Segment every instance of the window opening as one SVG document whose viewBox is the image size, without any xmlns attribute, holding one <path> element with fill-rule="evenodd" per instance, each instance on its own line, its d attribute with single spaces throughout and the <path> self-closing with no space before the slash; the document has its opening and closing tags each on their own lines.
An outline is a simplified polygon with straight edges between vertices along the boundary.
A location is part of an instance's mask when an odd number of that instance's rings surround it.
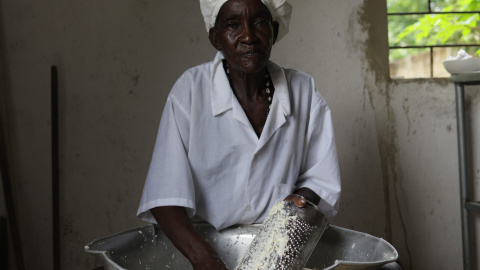
<svg viewBox="0 0 480 270">
<path fill-rule="evenodd" d="M 480 0 L 387 0 L 388 16 L 390 76 L 394 78 L 414 78 L 449 77 L 450 75 L 444 68 L 442 62 L 450 56 L 456 56 L 458 50 L 463 49 L 473 56 L 480 56 Z"/>
</svg>

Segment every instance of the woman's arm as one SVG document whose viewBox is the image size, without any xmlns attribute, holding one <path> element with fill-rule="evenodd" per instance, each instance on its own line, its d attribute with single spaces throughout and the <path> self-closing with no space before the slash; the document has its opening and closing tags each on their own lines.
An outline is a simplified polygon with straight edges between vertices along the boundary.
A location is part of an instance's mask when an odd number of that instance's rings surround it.
<svg viewBox="0 0 480 270">
<path fill-rule="evenodd" d="M 173 206 L 164 206 L 162 207 L 157 207 L 150 210 L 152 214 L 165 234 L 175 246 L 190 262 L 195 270 L 223 270 L 228 269 L 221 259 L 209 244 L 200 236 L 191 223 L 185 210 L 183 207 Z"/>
</svg>

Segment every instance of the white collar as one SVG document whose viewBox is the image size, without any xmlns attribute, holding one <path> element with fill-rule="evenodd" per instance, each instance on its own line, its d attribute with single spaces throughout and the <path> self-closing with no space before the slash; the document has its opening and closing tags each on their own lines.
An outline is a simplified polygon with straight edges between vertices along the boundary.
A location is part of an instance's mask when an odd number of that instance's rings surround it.
<svg viewBox="0 0 480 270">
<path fill-rule="evenodd" d="M 233 108 L 233 102 L 234 94 L 231 88 L 226 74 L 222 64 L 222 59 L 224 59 L 223 53 L 219 51 L 216 55 L 211 67 L 212 81 L 211 97 L 212 111 L 213 115 L 216 116 L 228 110 Z M 280 109 L 284 116 L 287 116 L 291 114 L 290 99 L 289 97 L 288 86 L 285 74 L 282 68 L 274 63 L 270 61 L 266 64 L 275 88 L 274 99 L 271 106 L 274 106 L 275 99 L 279 99 Z"/>
</svg>

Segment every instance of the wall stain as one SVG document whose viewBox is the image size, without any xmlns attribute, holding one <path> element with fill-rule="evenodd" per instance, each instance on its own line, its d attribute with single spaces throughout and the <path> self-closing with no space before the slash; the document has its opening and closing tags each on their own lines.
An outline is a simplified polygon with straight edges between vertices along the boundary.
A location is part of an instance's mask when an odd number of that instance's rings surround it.
<svg viewBox="0 0 480 270">
<path fill-rule="evenodd" d="M 380 11 L 386 14 L 386 4 L 379 5 L 379 1 L 371 0 L 365 0 L 358 10 L 356 16 L 351 17 L 358 18 L 358 22 L 362 31 L 367 34 L 366 40 L 363 41 L 362 48 L 365 54 L 364 59 L 362 59 L 365 71 L 365 87 L 369 97 L 370 104 L 374 112 L 376 125 L 378 144 L 381 160 L 384 196 L 384 201 L 386 209 L 385 219 L 386 225 L 385 230 L 387 241 L 392 241 L 392 211 L 396 209 L 404 237 L 403 242 L 408 256 L 403 256 L 404 264 L 408 264 L 408 269 L 413 269 L 411 252 L 408 243 L 408 238 L 405 221 L 400 206 L 400 200 L 397 187 L 400 185 L 398 173 L 399 165 L 396 159 L 398 152 L 396 126 L 396 119 L 393 108 L 391 104 L 391 84 L 392 80 L 389 78 L 388 47 L 388 41 L 383 37 L 387 37 L 387 26 L 388 24 L 386 16 L 378 16 L 378 12 Z M 404 105 L 404 109 L 408 117 L 408 109 Z M 395 207 L 391 203 L 392 199 L 395 203 Z"/>
<path fill-rule="evenodd" d="M 408 99 L 404 99 L 402 103 L 402 107 L 405 113 L 408 125 L 407 130 L 407 136 L 411 135 L 410 134 L 411 121 L 409 116 L 409 112 Z"/>
<path fill-rule="evenodd" d="M 363 111 L 366 111 L 366 106 L 367 94 L 368 96 L 367 92 L 368 92 L 366 88 L 364 86 L 363 92 L 363 96 L 362 103 Z"/>
</svg>

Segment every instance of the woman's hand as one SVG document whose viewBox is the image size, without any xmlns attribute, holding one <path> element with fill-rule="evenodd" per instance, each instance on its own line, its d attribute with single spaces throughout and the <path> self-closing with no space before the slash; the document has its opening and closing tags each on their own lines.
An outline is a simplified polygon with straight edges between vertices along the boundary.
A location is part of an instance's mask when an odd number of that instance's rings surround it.
<svg viewBox="0 0 480 270">
<path fill-rule="evenodd" d="M 317 206 L 320 201 L 321 198 L 314 192 L 310 189 L 305 187 L 295 190 L 294 194 L 289 195 L 283 200 L 286 201 L 292 201 L 298 207 L 302 208 L 306 206 L 308 201 L 309 202 Z"/>
<path fill-rule="evenodd" d="M 194 270 L 228 270 L 228 268 L 225 264 L 218 256 L 219 255 L 213 254 L 215 255 L 207 255 L 201 258 L 196 262 L 192 263 Z"/>
<path fill-rule="evenodd" d="M 294 202 L 294 203 L 297 207 L 302 208 L 306 206 L 307 202 L 307 201 L 303 196 L 296 194 L 290 194 L 292 195 L 288 195 L 284 200 L 285 201 L 290 201 Z"/>
<path fill-rule="evenodd" d="M 228 269 L 212 247 L 200 236 L 191 223 L 184 208 L 176 206 L 164 206 L 162 207 L 157 207 L 150 210 L 165 234 L 182 254 L 187 258 L 194 268 L 194 270 L 226 270 Z"/>
</svg>

